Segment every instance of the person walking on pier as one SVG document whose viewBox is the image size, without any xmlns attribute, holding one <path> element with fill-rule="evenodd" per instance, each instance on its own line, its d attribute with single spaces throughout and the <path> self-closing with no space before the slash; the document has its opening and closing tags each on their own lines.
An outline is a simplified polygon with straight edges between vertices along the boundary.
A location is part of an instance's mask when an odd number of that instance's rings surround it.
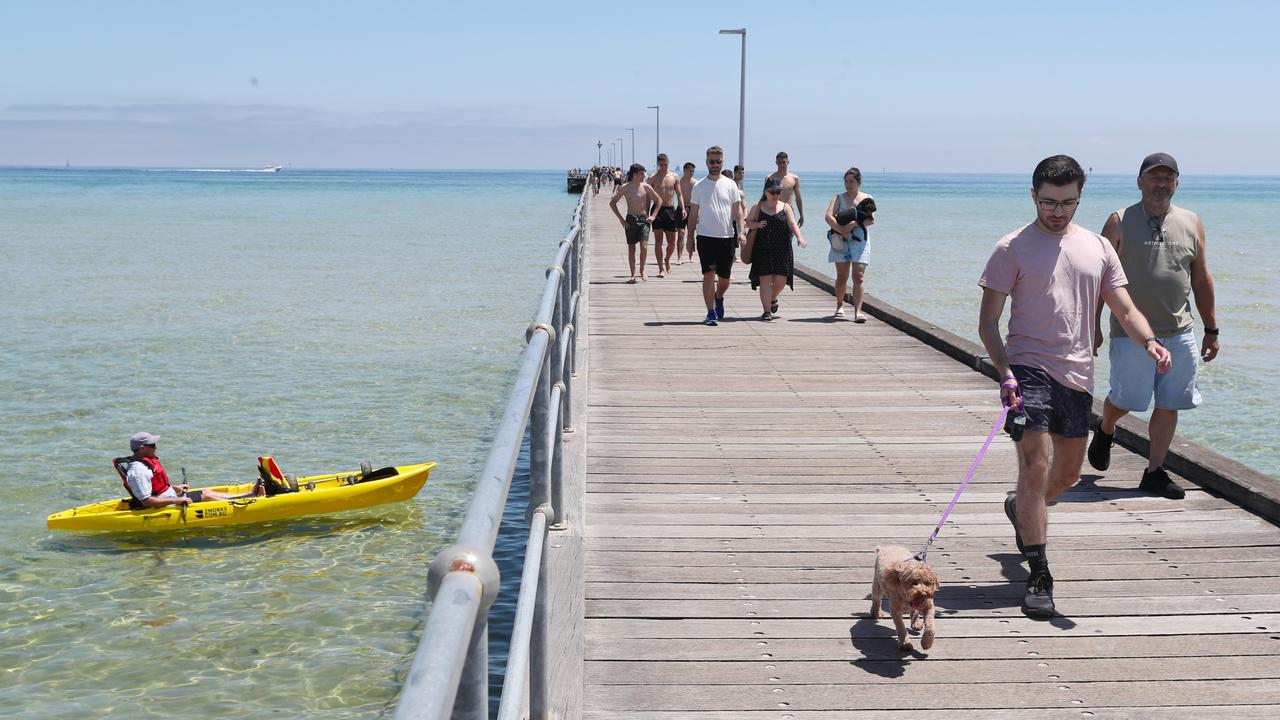
<svg viewBox="0 0 1280 720">
<path fill-rule="evenodd" d="M 690 239 L 691 237 L 687 230 L 688 226 L 689 204 L 693 188 L 697 181 L 694 176 L 696 165 L 690 161 L 683 164 L 683 173 L 679 181 L 681 205 L 680 210 L 680 219 L 678 225 L 677 252 L 677 259 L 676 264 L 683 264 L 685 255 L 692 261 L 694 253 L 694 244 Z"/>
<path fill-rule="evenodd" d="M 860 208 L 873 208 L 874 198 L 861 191 L 861 173 L 857 167 L 850 167 L 843 177 L 845 192 L 834 196 L 825 213 L 825 219 L 830 228 L 827 235 L 831 248 L 828 254 L 828 261 L 834 263 L 836 268 L 835 294 L 836 304 L 833 320 L 844 317 L 844 303 L 847 285 L 851 276 L 853 281 L 852 296 L 855 323 L 865 323 L 866 319 L 861 312 L 865 285 L 865 273 L 870 257 L 867 227 L 875 223 L 875 211 L 862 213 Z M 855 218 L 842 225 L 837 218 L 843 213 L 850 213 Z M 870 199 L 873 205 L 865 204 Z"/>
<path fill-rule="evenodd" d="M 749 275 L 753 289 L 759 288 L 762 311 L 761 320 L 771 321 L 778 312 L 778 300 L 784 288 L 792 285 L 794 261 L 791 239 L 794 235 L 801 249 L 806 246 L 790 206 L 781 201 L 780 181 L 772 180 L 767 183 L 760 201 L 752 207 L 744 225 L 749 231 L 754 230 L 756 235 L 751 254 L 751 267 Z"/>
<path fill-rule="evenodd" d="M 640 247 L 639 262 L 639 280 L 646 280 L 645 267 L 647 260 L 649 231 L 657 210 L 661 205 L 661 199 L 653 187 L 645 183 L 645 168 L 637 163 L 630 166 L 626 182 L 613 195 L 610 202 L 610 208 L 624 227 L 628 248 L 628 257 L 631 276 L 626 283 L 631 284 L 637 283 L 637 267 L 636 246 Z M 625 219 L 618 209 L 618 201 L 626 197 L 627 213 Z"/>
<path fill-rule="evenodd" d="M 1171 367 L 1170 355 L 1125 291 L 1127 280 L 1115 250 L 1106 239 L 1071 222 L 1080 201 L 1086 177 L 1078 162 L 1066 155 L 1056 155 L 1041 161 L 1034 170 L 1031 196 L 1036 208 L 1036 220 L 999 239 L 978 282 L 983 289 L 978 332 L 990 359 L 1001 377 L 1001 401 L 1025 419 L 1025 429 L 1016 443 L 1018 463 L 1017 490 L 1006 497 L 1004 511 L 1014 525 L 1016 544 L 1031 566 L 1021 609 L 1029 618 L 1054 616 L 1053 583 L 1046 554 L 1047 504 L 1077 482 L 1084 457 L 1092 398 L 1094 325 L 1100 296 L 1126 332 L 1162 374 Z M 1006 340 L 1000 336 L 999 322 L 1008 298 L 1013 298 Z"/>
<path fill-rule="evenodd" d="M 704 324 L 714 327 L 724 316 L 724 295 L 730 285 L 731 273 L 736 251 L 742 239 L 740 230 L 735 230 L 735 224 L 741 221 L 739 202 L 741 194 L 735 183 L 721 172 L 723 164 L 723 149 L 713 145 L 706 152 L 707 175 L 695 185 L 690 199 L 689 234 L 694 236 L 703 275 L 702 289 L 707 312 Z"/>
<path fill-rule="evenodd" d="M 782 202 L 792 205 L 797 218 L 797 227 L 802 227 L 804 223 L 803 203 L 800 191 L 800 178 L 789 170 L 789 155 L 784 151 L 778 151 L 775 161 L 777 170 L 765 178 L 766 183 L 773 179 L 778 179 L 782 184 Z"/>
<path fill-rule="evenodd" d="M 1129 340 L 1113 314 L 1110 325 L 1110 385 L 1102 417 L 1087 451 L 1090 464 L 1097 470 L 1107 470 L 1117 421 L 1130 412 L 1145 412 L 1154 397 L 1155 406 L 1149 422 L 1150 446 L 1147 467 L 1139 483 L 1139 489 L 1171 499 L 1182 499 L 1186 492 L 1171 479 L 1162 467 L 1178 423 L 1178 411 L 1199 406 L 1201 397 L 1196 385 L 1197 347 L 1188 297 L 1194 293 L 1195 306 L 1205 327 L 1198 349 L 1199 359 L 1210 363 L 1219 353 L 1213 280 L 1207 265 L 1204 225 L 1195 213 L 1171 204 L 1178 185 L 1179 172 L 1176 160 L 1166 153 L 1155 153 L 1143 159 L 1137 180 L 1141 201 L 1109 215 L 1102 232 L 1118 253 L 1135 304 L 1152 325 L 1154 335 L 1173 355 L 1173 371 L 1160 375 L 1138 345 Z M 1100 326 L 1094 338 L 1095 355 L 1103 342 Z"/>
<path fill-rule="evenodd" d="M 664 278 L 670 271 L 671 257 L 675 250 L 679 219 L 679 179 L 669 171 L 669 158 L 664 152 L 657 156 L 658 171 L 646 181 L 657 193 L 661 200 L 653 223 L 655 256 L 658 266 L 658 278 Z"/>
</svg>

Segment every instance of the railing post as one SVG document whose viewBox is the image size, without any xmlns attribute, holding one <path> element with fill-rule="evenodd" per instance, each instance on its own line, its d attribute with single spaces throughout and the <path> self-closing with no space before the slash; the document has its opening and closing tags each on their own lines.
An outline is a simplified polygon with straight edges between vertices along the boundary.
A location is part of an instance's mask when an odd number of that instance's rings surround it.
<svg viewBox="0 0 1280 720">
<path fill-rule="evenodd" d="M 545 440 L 548 426 L 551 421 L 549 404 L 551 383 L 548 365 L 550 358 L 554 351 L 554 344 L 550 344 L 542 362 L 535 386 L 530 423 L 530 506 L 537 507 L 549 503 L 549 497 L 551 461 L 549 450 Z"/>
<path fill-rule="evenodd" d="M 546 550 L 550 542 L 548 533 L 542 533 L 540 551 L 544 560 L 539 566 L 537 578 L 524 578 L 537 583 L 538 592 L 534 600 L 533 616 L 530 633 L 529 684 L 529 719 L 542 720 L 549 717 L 551 700 L 550 675 L 551 642 L 549 605 L 547 600 L 550 581 L 550 565 Z M 526 548 L 526 554 L 533 552 L 533 548 Z"/>
</svg>

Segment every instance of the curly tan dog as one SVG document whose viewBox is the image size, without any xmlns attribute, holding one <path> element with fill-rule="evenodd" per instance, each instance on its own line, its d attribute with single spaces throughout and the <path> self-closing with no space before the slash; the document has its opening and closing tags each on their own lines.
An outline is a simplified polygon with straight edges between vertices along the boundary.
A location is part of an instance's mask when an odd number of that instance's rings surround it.
<svg viewBox="0 0 1280 720">
<path fill-rule="evenodd" d="M 876 561 L 871 592 L 872 600 L 871 612 L 873 619 L 880 619 L 882 598 L 886 593 L 889 598 L 891 615 L 897 631 L 899 649 L 912 650 L 912 644 L 907 638 L 907 630 L 901 615 L 910 607 L 911 630 L 924 630 L 921 639 L 922 647 L 927 650 L 934 644 L 934 600 L 939 584 L 936 572 L 922 561 L 914 559 L 913 554 L 905 548 L 893 545 L 876 547 Z"/>
</svg>

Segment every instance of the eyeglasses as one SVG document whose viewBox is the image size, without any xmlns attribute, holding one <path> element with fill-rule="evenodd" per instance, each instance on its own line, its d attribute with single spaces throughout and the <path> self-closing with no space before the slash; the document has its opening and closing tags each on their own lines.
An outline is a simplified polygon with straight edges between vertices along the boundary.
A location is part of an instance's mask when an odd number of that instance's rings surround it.
<svg viewBox="0 0 1280 720">
<path fill-rule="evenodd" d="M 153 443 L 144 443 L 142 446 L 144 447 L 155 448 L 157 444 Z"/>
<path fill-rule="evenodd" d="M 778 188 L 772 188 L 765 191 L 767 194 L 771 194 L 780 195 L 782 191 Z"/>
<path fill-rule="evenodd" d="M 1148 218 L 1148 224 L 1151 230 L 1152 241 L 1158 243 L 1164 243 L 1163 226 L 1163 219 L 1158 216 L 1153 216 Z"/>
<path fill-rule="evenodd" d="M 1060 208 L 1067 212 L 1075 211 L 1080 201 L 1076 200 L 1057 201 L 1046 199 L 1041 199 L 1036 201 L 1040 209 L 1051 213 Z"/>
<path fill-rule="evenodd" d="M 720 165 L 724 164 L 722 160 L 711 160 L 709 159 L 706 161 L 707 165 Z"/>
</svg>

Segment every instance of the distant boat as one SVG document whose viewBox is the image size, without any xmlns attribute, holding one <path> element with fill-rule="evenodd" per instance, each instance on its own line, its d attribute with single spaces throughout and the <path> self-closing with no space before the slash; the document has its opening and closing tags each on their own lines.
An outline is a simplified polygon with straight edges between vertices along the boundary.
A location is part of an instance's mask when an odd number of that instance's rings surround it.
<svg viewBox="0 0 1280 720">
<path fill-rule="evenodd" d="M 268 166 L 262 169 L 263 172 L 280 172 L 283 166 L 275 165 L 273 166 Z"/>
<path fill-rule="evenodd" d="M 587 174 L 575 170 L 567 172 L 567 190 L 569 193 L 580 194 L 584 191 L 587 180 Z"/>
</svg>

